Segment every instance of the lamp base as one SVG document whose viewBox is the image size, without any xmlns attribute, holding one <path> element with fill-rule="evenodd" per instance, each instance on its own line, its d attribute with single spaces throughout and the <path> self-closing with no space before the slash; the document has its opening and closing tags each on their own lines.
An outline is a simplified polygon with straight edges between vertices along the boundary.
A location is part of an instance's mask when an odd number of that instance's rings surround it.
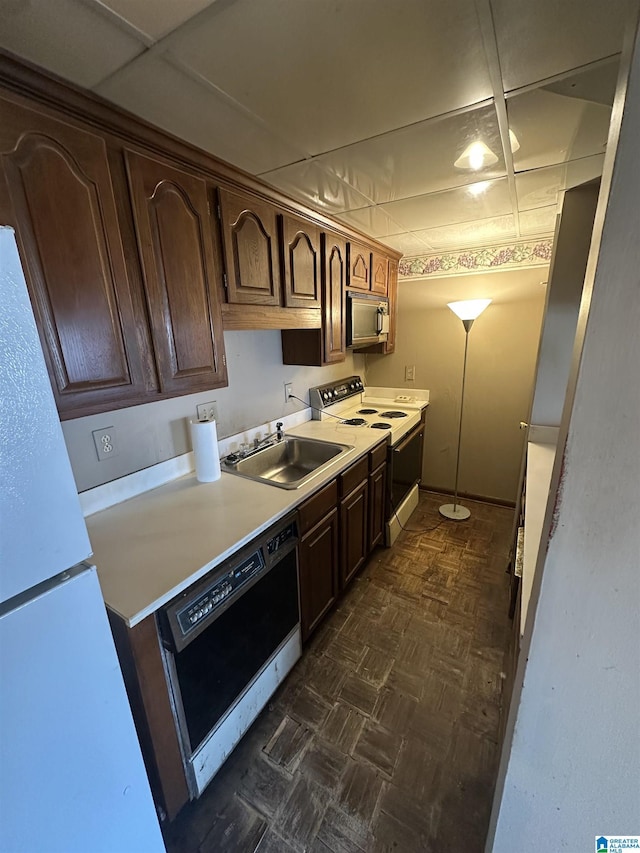
<svg viewBox="0 0 640 853">
<path fill-rule="evenodd" d="M 471 514 L 469 509 L 458 504 L 446 504 L 439 507 L 440 514 L 448 519 L 460 521 L 468 519 Z"/>
</svg>

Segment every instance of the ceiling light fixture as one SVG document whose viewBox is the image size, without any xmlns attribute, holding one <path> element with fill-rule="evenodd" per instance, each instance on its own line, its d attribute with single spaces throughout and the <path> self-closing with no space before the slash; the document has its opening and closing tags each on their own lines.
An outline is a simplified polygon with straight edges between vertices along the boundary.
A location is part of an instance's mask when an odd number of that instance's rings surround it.
<svg viewBox="0 0 640 853">
<path fill-rule="evenodd" d="M 520 148 L 520 144 L 513 130 L 509 129 L 509 136 L 511 149 L 512 153 L 517 152 Z"/>
<path fill-rule="evenodd" d="M 491 182 L 489 181 L 483 181 L 468 185 L 467 188 L 468 192 L 473 196 L 478 196 L 485 192 L 488 188 Z"/>
<path fill-rule="evenodd" d="M 470 144 L 463 152 L 454 163 L 455 168 L 477 171 L 498 162 L 498 158 L 484 142 L 478 140 Z"/>
</svg>

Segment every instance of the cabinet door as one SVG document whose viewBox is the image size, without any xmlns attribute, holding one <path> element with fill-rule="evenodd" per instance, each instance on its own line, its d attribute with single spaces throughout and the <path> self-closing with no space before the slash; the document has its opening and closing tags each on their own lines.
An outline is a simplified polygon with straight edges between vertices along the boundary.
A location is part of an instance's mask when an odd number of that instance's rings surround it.
<svg viewBox="0 0 640 853">
<path fill-rule="evenodd" d="M 63 418 L 107 409 L 145 395 L 148 359 L 146 329 L 137 330 L 133 298 L 123 252 L 105 142 L 102 138 L 4 99 L 0 103 L 3 119 L 0 125 L 0 150 L 31 296 L 59 412 Z"/>
<path fill-rule="evenodd" d="M 384 256 L 374 252 L 372 253 L 371 274 L 371 291 L 377 294 L 387 296 L 388 288 L 388 272 L 389 264 L 388 259 Z"/>
<path fill-rule="evenodd" d="M 397 331 L 397 317 L 398 273 L 398 262 L 394 260 L 389 260 L 388 291 L 390 320 L 389 318 L 389 331 L 388 338 L 384 345 L 384 351 L 386 355 L 395 351 Z"/>
<path fill-rule="evenodd" d="M 159 161 L 127 150 L 126 160 L 139 250 L 161 388 L 164 393 L 187 393 L 227 384 L 220 308 L 216 297 L 214 257 L 205 181 Z"/>
<path fill-rule="evenodd" d="M 347 265 L 346 260 L 346 244 L 344 240 L 336 235 L 326 234 L 323 237 L 323 359 L 326 364 L 344 361 L 346 350 L 346 320 L 345 316 L 346 282 Z"/>
<path fill-rule="evenodd" d="M 366 291 L 370 291 L 370 278 L 371 256 L 370 250 L 365 246 L 352 242 L 348 243 L 348 279 L 347 283 L 348 287 Z"/>
<path fill-rule="evenodd" d="M 284 303 L 286 307 L 319 308 L 321 303 L 320 294 L 320 232 L 314 225 L 294 216 L 282 215 L 282 235 Z"/>
<path fill-rule="evenodd" d="M 301 539 L 299 553 L 301 617 L 302 640 L 306 640 L 315 629 L 338 598 L 338 510 L 335 508 Z"/>
<path fill-rule="evenodd" d="M 277 210 L 275 206 L 247 194 L 219 188 L 220 214 L 226 275 L 227 298 L 230 303 L 243 303 L 281 306 L 281 288 L 278 249 Z"/>
<path fill-rule="evenodd" d="M 369 477 L 369 531 L 368 550 L 370 551 L 383 540 L 384 535 L 385 511 L 386 461 L 373 471 Z"/>
<path fill-rule="evenodd" d="M 368 477 L 341 502 L 341 550 L 340 573 L 341 590 L 346 587 L 365 561 L 368 553 Z"/>
</svg>

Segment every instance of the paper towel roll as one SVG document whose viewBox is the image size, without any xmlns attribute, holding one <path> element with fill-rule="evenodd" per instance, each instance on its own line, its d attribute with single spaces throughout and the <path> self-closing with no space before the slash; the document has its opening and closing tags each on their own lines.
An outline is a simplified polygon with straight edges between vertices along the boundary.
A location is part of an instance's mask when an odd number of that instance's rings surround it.
<svg viewBox="0 0 640 853">
<path fill-rule="evenodd" d="M 190 425 L 192 445 L 195 461 L 195 469 L 197 480 L 201 482 L 212 482 L 218 480 L 221 476 L 221 471 L 218 446 L 216 420 L 207 421 L 191 421 Z"/>
</svg>

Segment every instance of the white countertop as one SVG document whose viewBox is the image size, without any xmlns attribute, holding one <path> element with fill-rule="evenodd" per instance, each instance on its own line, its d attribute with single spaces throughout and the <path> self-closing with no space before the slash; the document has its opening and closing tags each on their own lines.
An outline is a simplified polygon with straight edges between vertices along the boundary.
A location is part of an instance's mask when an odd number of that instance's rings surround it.
<svg viewBox="0 0 640 853">
<path fill-rule="evenodd" d="M 201 484 L 192 473 L 87 517 L 86 522 L 105 603 L 132 627 L 166 603 L 288 512 L 385 438 L 376 431 L 346 427 L 336 422 L 306 421 L 286 433 L 351 445 L 355 448 L 327 466 L 321 473 L 299 489 L 286 490 L 223 472 L 219 481 Z"/>
<path fill-rule="evenodd" d="M 552 431 L 548 434 L 543 436 L 539 433 L 534 433 L 534 437 L 544 437 L 545 441 L 529 441 L 527 447 L 527 461 L 524 536 L 521 604 L 521 617 L 520 632 L 524 632 L 527 612 L 532 589 L 538 555 L 541 544 L 541 536 L 549 495 L 550 485 L 556 451 L 557 428 L 545 428 Z"/>
</svg>

